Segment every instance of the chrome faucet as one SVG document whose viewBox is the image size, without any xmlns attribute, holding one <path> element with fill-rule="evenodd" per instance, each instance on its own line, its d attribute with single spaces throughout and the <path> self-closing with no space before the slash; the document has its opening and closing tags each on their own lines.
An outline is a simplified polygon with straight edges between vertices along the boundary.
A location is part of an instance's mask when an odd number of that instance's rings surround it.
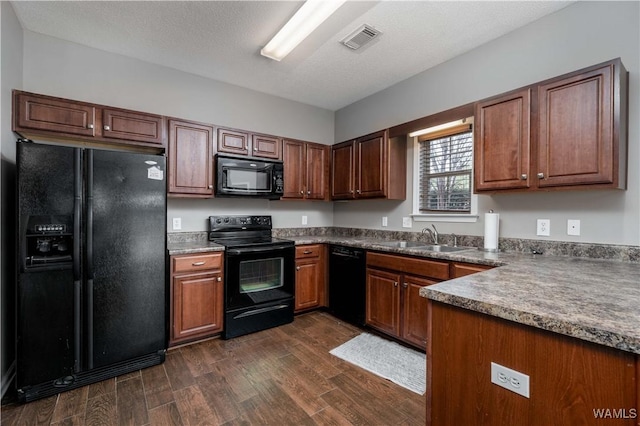
<svg viewBox="0 0 640 426">
<path fill-rule="evenodd" d="M 437 230 L 434 224 L 432 224 L 432 226 L 433 230 L 427 227 L 422 229 L 422 233 L 424 234 L 424 233 L 428 234 L 431 238 L 433 242 L 434 245 L 439 245 L 438 239 L 439 235 Z"/>
</svg>

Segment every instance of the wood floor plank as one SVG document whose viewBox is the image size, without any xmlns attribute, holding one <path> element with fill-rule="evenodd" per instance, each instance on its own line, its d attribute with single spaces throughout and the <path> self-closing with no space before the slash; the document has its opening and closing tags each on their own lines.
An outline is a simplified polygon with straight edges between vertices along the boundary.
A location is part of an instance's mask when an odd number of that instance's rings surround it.
<svg viewBox="0 0 640 426">
<path fill-rule="evenodd" d="M 89 399 L 102 395 L 110 393 L 114 393 L 116 388 L 116 378 L 113 378 L 89 385 L 89 389 L 88 398 Z"/>
<path fill-rule="evenodd" d="M 244 373 L 240 363 L 236 359 L 228 357 L 212 365 L 212 372 L 210 373 L 224 378 L 232 391 L 233 392 L 235 401 L 242 402 L 257 395 L 256 389 L 252 386 L 251 382 Z"/>
<path fill-rule="evenodd" d="M 335 410 L 352 425 L 372 425 L 383 424 L 373 416 L 371 416 L 369 410 L 360 403 L 351 399 L 340 389 L 334 389 L 321 396 L 321 397 Z"/>
<path fill-rule="evenodd" d="M 88 399 L 85 418 L 85 424 L 88 426 L 108 426 L 118 423 L 117 402 L 116 392 L 114 386 L 114 391 L 109 393 L 104 393 Z"/>
<path fill-rule="evenodd" d="M 179 411 L 175 402 L 171 402 L 171 403 L 160 406 L 150 410 L 149 411 L 150 426 L 179 426 L 184 425 Z"/>
<path fill-rule="evenodd" d="M 311 417 L 315 424 L 325 426 L 349 426 L 353 424 L 332 406 L 328 406 L 320 411 L 316 413 Z"/>
<path fill-rule="evenodd" d="M 23 425 L 35 426 L 36 425 L 48 425 L 50 424 L 58 397 L 57 395 L 49 397 L 26 404 L 18 422 L 18 424 Z"/>
<path fill-rule="evenodd" d="M 11 402 L 1 406 L 0 413 L 0 421 L 3 426 L 12 426 L 17 425 L 23 410 L 26 405 L 15 402 Z"/>
<path fill-rule="evenodd" d="M 308 421 L 310 418 L 301 407 L 296 404 L 282 389 L 274 380 L 268 380 L 255 385 L 261 398 L 264 402 L 264 406 L 260 407 L 262 411 L 270 411 L 272 415 L 276 418 L 277 424 L 301 424 Z"/>
<path fill-rule="evenodd" d="M 215 420 L 215 424 L 221 424 L 238 417 L 240 414 L 240 409 L 233 390 L 229 385 L 224 377 L 213 373 L 211 373 L 201 376 L 196 379 L 199 387 L 211 410 L 212 415 Z"/>
<path fill-rule="evenodd" d="M 212 425 L 216 424 L 215 419 L 205 398 L 196 384 L 192 386 L 180 389 L 174 392 L 177 407 L 181 418 L 184 423 L 190 425 Z"/>
<path fill-rule="evenodd" d="M 143 425 L 149 422 L 141 375 L 136 376 L 123 381 L 117 381 L 116 386 L 118 425 Z"/>
<path fill-rule="evenodd" d="M 170 383 L 164 367 L 162 364 L 141 370 L 141 374 L 148 410 L 167 404 L 174 401 L 174 396 Z"/>
<path fill-rule="evenodd" d="M 86 386 L 74 389 L 60 394 L 51 420 L 52 423 L 56 423 L 62 421 L 63 419 L 85 413 L 89 388 Z"/>
<path fill-rule="evenodd" d="M 191 386 L 196 383 L 195 382 L 194 378 L 190 372 L 183 358 L 182 353 L 178 350 L 172 350 L 167 353 L 164 365 L 171 387 L 174 392 L 181 389 Z"/>
</svg>

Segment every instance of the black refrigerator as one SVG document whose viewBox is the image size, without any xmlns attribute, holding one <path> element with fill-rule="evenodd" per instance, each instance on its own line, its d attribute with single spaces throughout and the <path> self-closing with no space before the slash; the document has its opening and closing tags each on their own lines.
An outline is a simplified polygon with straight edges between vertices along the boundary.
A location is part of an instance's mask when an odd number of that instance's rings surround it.
<svg viewBox="0 0 640 426">
<path fill-rule="evenodd" d="M 165 359 L 166 339 L 166 298 L 165 291 L 166 209 L 165 156 L 158 155 L 42 144 L 23 140 L 17 142 L 18 225 L 17 326 L 17 392 L 19 401 L 30 401 L 161 363 Z"/>
</svg>

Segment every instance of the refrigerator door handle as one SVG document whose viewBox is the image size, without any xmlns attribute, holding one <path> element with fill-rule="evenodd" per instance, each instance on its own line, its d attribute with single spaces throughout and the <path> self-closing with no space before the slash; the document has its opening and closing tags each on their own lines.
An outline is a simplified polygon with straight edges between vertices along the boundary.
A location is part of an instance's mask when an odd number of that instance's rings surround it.
<svg viewBox="0 0 640 426">
<path fill-rule="evenodd" d="M 85 311 L 86 325 L 85 335 L 87 340 L 86 348 L 87 352 L 86 356 L 87 364 L 87 368 L 92 369 L 94 364 L 93 347 L 94 334 L 93 323 L 94 318 L 93 299 L 93 284 L 94 280 L 93 259 L 93 182 L 94 178 L 93 161 L 93 150 L 90 149 L 86 151 L 87 161 L 86 188 L 86 249 L 87 283 L 85 295 L 86 307 Z"/>
<path fill-rule="evenodd" d="M 80 264 L 81 258 L 80 254 L 81 248 L 81 231 L 82 199 L 82 150 L 77 147 L 74 151 L 74 191 L 73 256 L 74 296 L 74 301 L 73 305 L 74 309 L 74 372 L 78 373 L 82 370 L 81 355 L 81 271 Z"/>
</svg>

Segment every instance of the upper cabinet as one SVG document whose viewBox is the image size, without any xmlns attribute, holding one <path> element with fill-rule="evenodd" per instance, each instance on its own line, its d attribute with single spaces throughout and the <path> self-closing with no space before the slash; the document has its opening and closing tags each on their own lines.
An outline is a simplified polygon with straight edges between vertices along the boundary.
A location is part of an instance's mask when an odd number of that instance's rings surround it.
<svg viewBox="0 0 640 426">
<path fill-rule="evenodd" d="M 284 192 L 283 199 L 328 200 L 329 164 L 329 146 L 313 143 L 287 139 L 283 139 L 284 182 Z"/>
<path fill-rule="evenodd" d="M 275 159 L 281 159 L 282 140 L 275 136 L 256 134 L 241 130 L 222 128 L 218 128 L 217 137 L 217 151 L 221 153 L 225 153 Z"/>
<path fill-rule="evenodd" d="M 475 115 L 475 192 L 489 191 L 518 190 L 586 189 L 626 189 L 627 99 L 628 95 L 627 72 L 620 60 L 616 59 L 477 103 Z"/>
<path fill-rule="evenodd" d="M 13 130 L 19 133 L 48 137 L 86 141 L 148 146 L 162 148 L 166 147 L 166 122 L 163 116 L 108 107 L 100 105 L 18 91 L 14 91 Z"/>
<path fill-rule="evenodd" d="M 214 128 L 210 125 L 171 119 L 169 123 L 168 170 L 168 195 L 175 197 L 209 198 L 213 196 L 213 146 Z"/>
<path fill-rule="evenodd" d="M 406 196 L 406 138 L 400 137 L 390 139 L 386 130 L 362 137 L 355 140 L 332 146 L 332 165 L 331 196 L 332 200 L 349 199 L 378 198 L 404 200 Z"/>
</svg>

